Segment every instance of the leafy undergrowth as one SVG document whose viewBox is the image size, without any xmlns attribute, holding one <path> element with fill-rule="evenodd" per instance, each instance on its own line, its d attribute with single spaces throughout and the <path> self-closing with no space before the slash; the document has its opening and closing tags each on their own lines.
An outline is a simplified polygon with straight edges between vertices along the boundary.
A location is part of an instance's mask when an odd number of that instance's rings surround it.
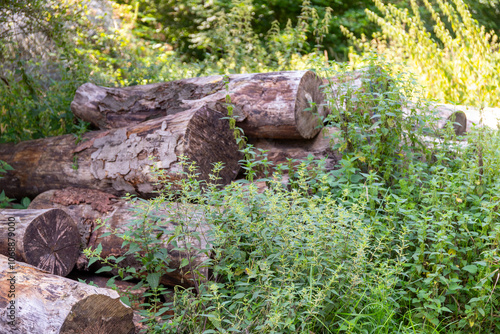
<svg viewBox="0 0 500 334">
<path fill-rule="evenodd" d="M 360 90 L 352 88 L 347 80 L 329 102 L 332 112 L 324 124 L 340 129 L 335 148 L 344 154 L 336 171 L 325 171 L 321 161 L 305 160 L 295 167 L 279 166 L 269 169 L 268 189 L 261 193 L 253 186 L 238 181 L 222 189 L 215 186 L 220 165 L 214 165 L 214 177 L 206 185 L 195 178 L 196 168 L 187 162 L 180 192 L 165 192 L 150 201 L 135 199 L 137 216 L 123 237 L 144 266 L 139 271 L 131 268 L 119 270 L 119 277 L 140 280 L 140 287 L 149 289 L 142 310 L 150 333 L 499 333 L 499 277 L 500 134 L 496 130 L 475 129 L 465 138 L 456 138 L 449 127 L 443 131 L 434 128 L 433 116 L 421 113 L 428 103 L 419 99 L 424 96 L 481 106 L 498 104 L 498 64 L 498 41 L 480 29 L 460 0 L 438 1 L 445 22 L 434 13 L 434 36 L 426 31 L 416 8 L 412 15 L 376 1 L 383 16 L 368 15 L 381 25 L 388 39 L 362 46 L 364 50 L 376 50 L 393 60 L 389 66 L 375 57 L 361 61 L 368 75 Z M 204 32 L 204 39 L 217 45 L 213 58 L 197 63 L 184 63 L 180 54 L 136 38 L 131 31 L 137 18 L 131 6 L 117 6 L 112 15 L 120 15 L 121 25 L 105 29 L 99 20 L 89 21 L 84 4 L 59 6 L 57 10 L 44 7 L 44 2 L 36 0 L 30 8 L 40 9 L 41 22 L 51 22 L 51 49 L 29 58 L 19 58 L 15 51 L 25 44 L 5 38 L 0 41 L 2 60 L 0 90 L 0 141 L 18 141 L 68 133 L 78 136 L 87 130 L 87 125 L 75 121 L 69 107 L 76 87 L 86 81 L 112 86 L 140 84 L 234 71 L 243 72 L 314 68 L 325 77 L 343 76 L 348 68 L 332 62 L 332 69 L 323 69 L 324 59 L 316 52 L 305 55 L 301 46 L 312 33 L 320 47 L 327 26 L 305 1 L 300 21 L 281 30 L 276 26 L 264 37 L 255 35 L 247 19 L 252 16 L 252 1 L 241 1 L 231 12 L 214 16 L 212 27 Z M 166 289 L 159 284 L 159 277 L 169 269 L 165 246 L 190 255 L 180 268 L 194 275 L 193 289 L 177 288 L 173 301 L 163 297 Z M 191 256 L 211 254 L 209 282 L 202 275 L 204 268 L 192 266 Z M 265 160 L 254 159 L 247 148 L 249 160 L 242 162 L 251 180 L 254 168 L 266 168 Z M 165 240 L 157 222 L 169 218 L 179 221 L 176 231 L 163 231 L 171 236 Z M 411 85 L 415 79 L 399 70 L 412 67 L 429 89 L 421 90 Z M 207 238 L 211 249 L 197 249 L 187 240 Z M 200 223 L 211 227 L 211 235 L 194 232 Z M 152 213 L 167 208 L 168 217 L 158 217 Z M 52 57 L 57 65 L 47 68 L 45 58 Z M 428 142 L 427 135 L 438 133 L 438 141 Z M 86 252 L 99 260 L 97 250 Z M 35 42 L 40 35 L 34 34 L 27 40 Z M 111 268 L 121 259 L 109 259 Z M 193 206 L 172 204 L 177 203 L 197 203 Z M 0 204 L 6 205 L 8 200 L 0 197 Z M 45 71 L 57 73 L 53 79 Z M 75 33 L 66 35 L 69 26 Z M 201 210 L 205 220 L 198 219 Z M 127 303 L 132 297 L 122 296 Z"/>
<path fill-rule="evenodd" d="M 149 288 L 148 299 L 142 310 L 150 333 L 488 333 L 499 332 L 499 292 L 497 284 L 500 273 L 498 249 L 500 239 L 498 217 L 500 182 L 500 132 L 476 128 L 464 138 L 456 138 L 451 127 L 433 130 L 434 118 L 414 108 L 404 115 L 402 106 L 415 105 L 414 89 L 408 86 L 405 73 L 395 77 L 388 76 L 388 64 L 369 58 L 366 78 L 360 89 L 354 90 L 347 86 L 337 90 L 342 96 L 331 101 L 332 113 L 324 123 L 340 128 L 336 148 L 344 154 L 337 170 L 326 171 L 322 161 L 307 159 L 292 168 L 282 165 L 271 168 L 266 189 L 261 193 L 253 183 L 238 181 L 221 189 L 216 186 L 217 173 L 223 166 L 215 163 L 212 178 L 207 184 L 196 179 L 196 166 L 185 160 L 185 178 L 180 181 L 181 191 L 167 191 L 149 201 L 137 200 L 137 217 L 124 237 L 136 254 L 144 251 L 142 274 L 138 275 L 135 270 L 122 270 L 121 275 L 141 279 L 140 286 Z M 190 254 L 180 265 L 195 277 L 194 288 L 176 288 L 174 299 L 167 302 L 161 297 L 165 290 L 158 282 L 159 277 L 168 267 L 168 258 L 162 250 L 166 242 L 176 250 Z M 175 218 L 179 225 L 166 240 L 158 231 L 158 220 Z M 191 258 L 197 254 L 209 254 L 210 280 L 205 280 L 203 266 L 193 268 Z M 186 240 L 205 237 L 211 247 L 197 249 Z M 244 163 L 253 168 L 264 168 L 267 163 L 262 157 Z M 432 131 L 439 131 L 438 144 L 424 141 Z M 169 218 L 151 215 L 160 208 L 167 209 Z M 198 233 L 200 224 L 209 224 L 212 233 Z M 89 250 L 87 254 L 98 260 L 98 252 Z M 415 104 L 425 109 L 424 102 Z M 171 310 L 175 315 L 164 315 Z"/>
</svg>

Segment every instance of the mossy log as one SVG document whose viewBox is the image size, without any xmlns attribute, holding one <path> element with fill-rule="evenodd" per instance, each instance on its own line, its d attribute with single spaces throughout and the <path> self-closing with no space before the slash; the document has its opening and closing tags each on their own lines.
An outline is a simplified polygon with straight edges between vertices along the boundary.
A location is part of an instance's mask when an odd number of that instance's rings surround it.
<svg viewBox="0 0 500 334">
<path fill-rule="evenodd" d="M 100 191 L 74 188 L 69 188 L 61 190 L 53 190 L 42 193 L 32 201 L 29 208 L 37 209 L 49 207 L 56 207 L 64 210 L 77 222 L 80 232 L 82 244 L 94 250 L 100 243 L 102 247 L 101 257 L 113 256 L 118 257 L 123 256 L 129 250 L 128 246 L 122 249 L 123 239 L 117 236 L 131 228 L 130 223 L 134 221 L 152 224 L 151 235 L 158 236 L 160 240 L 165 241 L 181 226 L 186 238 L 177 238 L 177 246 L 183 249 L 188 241 L 194 248 L 190 251 L 178 251 L 172 243 L 164 243 L 168 254 L 169 268 L 174 271 L 164 273 L 160 282 L 166 286 L 182 285 L 187 287 L 194 286 L 192 269 L 197 269 L 207 279 L 209 275 L 209 267 L 202 267 L 203 262 L 209 259 L 205 252 L 200 254 L 199 250 L 209 247 L 208 239 L 209 227 L 205 222 L 203 210 L 195 205 L 181 205 L 180 203 L 166 202 L 162 207 L 151 210 L 147 219 L 141 218 L 134 212 L 134 209 L 148 204 L 142 201 L 137 201 L 136 205 Z M 103 266 L 97 262 L 88 267 L 89 260 L 83 253 L 77 262 L 77 269 L 95 271 Z M 141 265 L 133 254 L 128 254 L 124 260 L 120 262 L 120 266 L 127 267 L 133 267 L 140 271 Z M 181 268 L 182 259 L 190 260 L 190 265 Z M 98 229 L 98 219 L 105 223 Z"/>
<path fill-rule="evenodd" d="M 18 262 L 11 264 L 5 256 L 0 255 L 0 290 L 5 293 L 0 294 L 0 332 L 16 334 L 38 333 L 51 334 L 74 334 L 78 333 L 89 334 L 93 333 L 110 334 L 135 334 L 135 327 L 133 323 L 133 311 L 121 302 L 117 293 L 113 290 L 98 288 L 62 277 L 51 274 L 26 264 Z"/>
<path fill-rule="evenodd" d="M 120 196 L 129 193 L 151 198 L 159 188 L 156 176 L 152 174 L 151 167 L 156 163 L 166 181 L 175 181 L 181 177 L 182 164 L 178 157 L 184 155 L 198 166 L 199 177 L 208 181 L 214 162 L 223 162 L 225 167 L 219 175 L 221 184 L 227 184 L 235 178 L 240 168 L 238 162 L 241 157 L 234 135 L 223 115 L 205 106 L 201 106 L 183 112 L 152 120 L 132 126 L 116 129 L 85 133 L 77 144 L 74 135 L 68 135 L 27 141 L 16 144 L 0 144 L 0 159 L 10 164 L 15 169 L 6 173 L 0 180 L 0 189 L 4 190 L 6 195 L 13 198 L 34 197 L 44 191 L 69 187 L 93 188 Z"/>
<path fill-rule="evenodd" d="M 80 238 L 75 222 L 64 210 L 48 208 L 37 210 L 20 210 L 6 209 L 0 210 L 0 253 L 12 260 L 22 261 L 56 275 L 65 276 L 72 270 L 79 256 Z"/>
<path fill-rule="evenodd" d="M 238 116 L 237 126 L 243 129 L 246 136 L 258 138 L 307 139 L 313 138 L 320 130 L 320 117 L 327 115 L 324 96 L 320 88 L 322 81 L 314 72 L 308 71 L 279 72 L 229 75 L 227 91 L 223 76 L 215 76 L 195 78 L 146 85 L 117 88 L 100 87 L 90 83 L 85 84 L 78 88 L 71 106 L 73 113 L 78 117 L 103 129 L 116 128 L 138 123 L 154 118 L 177 113 L 201 104 L 205 104 L 227 115 L 226 95 L 230 95 L 231 103 L 234 107 L 234 114 Z"/>
</svg>

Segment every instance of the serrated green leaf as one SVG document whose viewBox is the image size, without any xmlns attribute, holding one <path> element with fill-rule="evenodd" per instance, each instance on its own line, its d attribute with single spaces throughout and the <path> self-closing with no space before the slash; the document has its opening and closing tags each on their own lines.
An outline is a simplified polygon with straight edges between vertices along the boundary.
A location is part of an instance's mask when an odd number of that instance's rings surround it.
<svg viewBox="0 0 500 334">
<path fill-rule="evenodd" d="M 130 307 L 131 307 L 131 303 L 129 297 L 125 296 L 121 296 L 120 299 L 124 304 Z"/>
<path fill-rule="evenodd" d="M 159 273 L 150 273 L 147 275 L 147 279 L 146 279 L 148 283 L 152 289 L 156 289 L 158 287 L 161 274 Z"/>
<path fill-rule="evenodd" d="M 179 267 L 180 268 L 182 268 L 189 264 L 189 263 L 188 259 L 184 258 L 181 260 L 181 263 Z"/>
<path fill-rule="evenodd" d="M 240 293 L 236 294 L 233 298 L 234 299 L 240 299 L 244 297 L 245 295 L 245 293 Z"/>
</svg>

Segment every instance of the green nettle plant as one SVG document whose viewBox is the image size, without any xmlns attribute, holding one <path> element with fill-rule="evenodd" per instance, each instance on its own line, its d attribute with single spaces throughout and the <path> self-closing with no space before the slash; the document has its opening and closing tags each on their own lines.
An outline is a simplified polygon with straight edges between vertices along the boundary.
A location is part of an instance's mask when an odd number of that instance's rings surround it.
<svg viewBox="0 0 500 334">
<path fill-rule="evenodd" d="M 298 166 L 292 192 L 282 184 L 281 174 L 276 173 L 269 180 L 269 188 L 261 194 L 254 185 L 238 181 L 222 189 L 209 181 L 201 190 L 202 183 L 195 178 L 196 172 L 195 166 L 186 162 L 187 174 L 175 199 L 179 205 L 171 203 L 172 197 L 166 194 L 137 206 L 137 221 L 130 223 L 131 230 L 121 236 L 134 254 L 142 261 L 143 267 L 138 271 L 127 268 L 119 269 L 119 277 L 126 279 L 125 275 L 141 279 L 140 287 L 148 287 L 149 300 L 143 313 L 148 317 L 149 333 L 209 333 L 238 331 L 276 333 L 315 332 L 333 332 L 335 328 L 348 331 L 353 328 L 373 329 L 387 322 L 395 324 L 396 296 L 393 289 L 403 268 L 402 256 L 390 259 L 389 254 L 402 254 L 405 246 L 402 237 L 392 249 L 375 241 L 379 222 L 373 222 L 363 213 L 366 199 L 362 198 L 345 206 L 346 199 L 336 199 L 328 193 L 330 177 L 327 173 L 316 172 L 315 180 L 309 179 L 310 171 L 305 163 Z M 213 274 L 212 281 L 206 281 L 196 268 L 189 268 L 189 259 L 183 264 L 195 273 L 194 288 L 186 289 L 177 287 L 172 301 L 161 303 L 159 298 L 164 289 L 158 285 L 159 275 L 168 271 L 168 260 L 164 251 L 169 244 L 174 246 L 173 250 L 192 252 L 179 246 L 193 221 L 185 205 L 196 202 L 194 210 L 203 212 L 206 225 L 211 227 L 210 248 L 197 250 L 211 255 Z M 179 228 L 174 231 L 163 231 L 170 234 L 167 242 L 156 238 L 163 218 L 151 214 L 166 206 L 169 217 L 176 216 Z M 217 181 L 217 171 L 223 166 L 215 165 L 212 181 Z M 86 254 L 99 260 L 98 249 Z M 122 259 L 108 258 L 107 263 L 118 262 Z M 317 189 L 316 195 L 309 197 L 311 188 Z M 173 311 L 174 315 L 162 315 L 167 311 Z M 104 270 L 111 270 L 114 264 Z"/>
<path fill-rule="evenodd" d="M 332 111 L 325 120 L 329 126 L 333 126 L 339 129 L 337 144 L 333 147 L 343 153 L 343 157 L 340 163 L 344 170 L 343 178 L 351 182 L 358 182 L 365 178 L 364 174 L 375 173 L 380 176 L 388 185 L 392 185 L 398 180 L 405 176 L 408 167 L 411 162 L 421 159 L 429 159 L 432 151 L 427 148 L 423 141 L 423 137 L 431 130 L 428 125 L 433 119 L 433 115 L 425 112 L 425 104 L 419 100 L 415 103 L 416 90 L 408 83 L 413 81 L 412 76 L 406 73 L 400 72 L 395 77 L 389 74 L 391 65 L 373 55 L 362 62 L 367 65 L 356 72 L 347 72 L 345 67 L 332 72 L 327 70 L 326 77 L 335 78 L 328 86 L 328 91 L 332 91 L 331 102 L 329 106 Z"/>
</svg>

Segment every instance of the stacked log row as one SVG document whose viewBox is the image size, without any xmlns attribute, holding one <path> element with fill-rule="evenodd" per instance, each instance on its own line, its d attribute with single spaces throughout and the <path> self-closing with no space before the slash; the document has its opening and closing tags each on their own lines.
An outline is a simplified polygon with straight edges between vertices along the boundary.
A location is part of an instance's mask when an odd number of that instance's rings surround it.
<svg viewBox="0 0 500 334">
<path fill-rule="evenodd" d="M 0 253 L 6 256 L 13 261 L 17 260 L 28 263 L 53 274 L 65 276 L 73 269 L 79 255 L 80 239 L 76 224 L 72 218 L 61 209 L 46 208 L 39 210 L 0 210 Z"/>
<path fill-rule="evenodd" d="M 0 159 L 10 164 L 14 169 L 0 179 L 0 189 L 4 190 L 6 195 L 13 198 L 34 197 L 44 191 L 73 186 L 100 190 L 119 196 L 129 193 L 136 194 L 146 198 L 154 196 L 161 187 L 156 176 L 152 174 L 151 168 L 155 163 L 162 172 L 165 180 L 174 181 L 182 177 L 179 173 L 183 168 L 178 157 L 184 155 L 197 164 L 200 179 L 208 179 L 214 162 L 223 162 L 225 167 L 220 174 L 220 182 L 225 185 L 235 178 L 239 170 L 238 161 L 241 157 L 233 133 L 223 115 L 205 106 L 201 106 L 186 111 L 123 128 L 85 133 L 78 145 L 72 135 L 61 136 L 22 142 L 18 144 L 0 144 Z"/>
<path fill-rule="evenodd" d="M 131 203 L 100 191 L 74 188 L 69 188 L 61 190 L 54 190 L 45 192 L 36 197 L 30 205 L 31 210 L 52 207 L 65 210 L 77 223 L 81 232 L 81 241 L 85 248 L 89 247 L 95 249 L 100 244 L 102 248 L 101 257 L 116 256 L 127 256 L 119 265 L 125 267 L 130 266 L 140 271 L 141 265 L 135 256 L 140 254 L 126 254 L 129 246 L 121 248 L 124 240 L 117 235 L 133 228 L 130 224 L 136 222 L 138 224 L 149 223 L 154 225 L 154 229 L 151 233 L 159 236 L 160 241 L 164 242 L 165 247 L 168 252 L 169 266 L 174 271 L 165 273 L 159 282 L 167 286 L 183 285 L 187 287 L 193 285 L 195 276 L 191 270 L 196 269 L 203 275 L 202 280 L 208 279 L 208 268 L 201 265 L 208 259 L 206 253 L 200 253 L 198 249 L 206 249 L 208 245 L 209 228 L 204 219 L 203 208 L 193 205 L 182 205 L 178 203 L 168 202 L 161 208 L 150 211 L 147 217 L 141 217 L 134 212 L 134 208 L 140 208 L 141 202 Z M 185 235 L 190 234 L 186 239 L 177 238 L 177 247 L 182 248 L 189 242 L 193 248 L 191 252 L 175 250 L 173 244 L 165 242 L 181 224 Z M 95 263 L 88 269 L 88 259 L 82 254 L 77 263 L 77 269 L 95 271 L 103 266 L 99 263 Z M 189 259 L 190 265 L 181 268 L 182 259 Z M 105 223 L 98 229 L 98 219 Z M 180 217 L 179 212 L 185 212 L 186 216 Z"/>
<path fill-rule="evenodd" d="M 62 277 L 50 274 L 27 264 L 16 263 L 13 269 L 6 256 L 0 255 L 0 291 L 9 292 L 0 294 L 0 332 L 18 334 L 34 333 L 61 334 L 80 333 L 133 334 L 135 330 L 132 309 L 121 303 L 116 292 L 108 289 L 98 288 Z"/>
<path fill-rule="evenodd" d="M 243 129 L 246 136 L 253 138 L 310 139 L 320 131 L 321 120 L 329 111 L 324 105 L 325 99 L 321 88 L 322 80 L 312 71 L 294 71 L 292 72 L 279 72 L 229 75 L 226 90 L 224 77 L 220 76 L 187 79 L 170 82 L 120 88 L 106 88 L 87 83 L 79 88 L 71 105 L 73 113 L 78 117 L 103 129 L 117 128 L 142 122 L 152 118 L 175 114 L 203 104 L 227 114 L 226 96 L 230 95 L 230 101 L 234 108 L 234 114 L 238 116 L 236 125 Z"/>
</svg>

